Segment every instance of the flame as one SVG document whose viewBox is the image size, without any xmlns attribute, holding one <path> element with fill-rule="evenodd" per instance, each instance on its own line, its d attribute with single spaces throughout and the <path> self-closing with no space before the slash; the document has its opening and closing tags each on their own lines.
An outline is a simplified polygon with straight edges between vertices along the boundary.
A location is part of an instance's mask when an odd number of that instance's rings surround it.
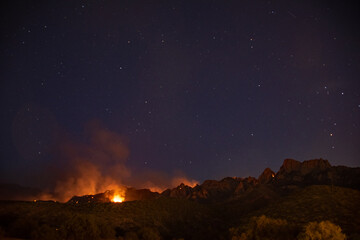
<svg viewBox="0 0 360 240">
<path fill-rule="evenodd" d="M 115 194 L 111 200 L 111 201 L 116 203 L 123 202 L 124 201 L 124 197 L 120 196 L 119 194 Z"/>
<path fill-rule="evenodd" d="M 121 188 L 107 192 L 111 195 L 108 195 L 109 200 L 112 202 L 116 203 L 120 203 L 125 201 L 125 190 Z"/>
</svg>

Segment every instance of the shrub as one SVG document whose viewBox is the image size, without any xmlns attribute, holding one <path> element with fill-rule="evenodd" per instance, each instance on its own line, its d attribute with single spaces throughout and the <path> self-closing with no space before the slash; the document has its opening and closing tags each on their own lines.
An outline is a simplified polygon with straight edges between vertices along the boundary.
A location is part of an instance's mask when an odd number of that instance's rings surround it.
<svg viewBox="0 0 360 240">
<path fill-rule="evenodd" d="M 263 215 L 259 217 L 253 217 L 247 226 L 241 230 L 241 228 L 230 228 L 231 240 L 270 240 L 275 239 L 279 240 L 283 239 L 285 240 L 289 239 L 293 239 L 295 235 L 292 226 L 290 226 L 286 220 L 269 218 Z"/>
<path fill-rule="evenodd" d="M 311 222 L 306 225 L 303 232 L 299 234 L 298 239 L 299 240 L 344 240 L 346 239 L 346 235 L 342 233 L 340 226 L 334 224 L 329 221 L 321 221 L 320 223 L 318 222 Z"/>
<path fill-rule="evenodd" d="M 56 229 L 49 226 L 50 225 L 44 224 L 39 227 L 33 230 L 32 234 L 31 232 L 31 237 L 32 239 L 41 240 L 52 239 L 50 240 L 60 239 Z"/>
<path fill-rule="evenodd" d="M 24 217 L 18 219 L 11 224 L 10 227 L 8 234 L 10 237 L 19 238 L 23 238 L 27 239 L 31 238 L 31 233 L 32 235 L 33 230 L 38 228 L 38 224 L 37 220 L 34 219 L 29 217 L 24 216 Z"/>
<path fill-rule="evenodd" d="M 147 240 L 161 240 L 161 237 L 159 233 L 156 229 L 147 227 L 145 227 L 141 229 L 140 233 L 142 237 L 142 239 Z"/>
<path fill-rule="evenodd" d="M 99 239 L 100 239 L 100 235 L 101 233 L 93 216 L 89 215 L 75 215 L 65 223 L 63 227 L 61 229 L 64 235 L 66 235 L 66 239 L 86 240 Z"/>
<path fill-rule="evenodd" d="M 100 235 L 101 239 L 114 239 L 112 238 L 116 237 L 116 232 L 114 228 L 114 227 L 109 224 L 105 223 L 107 222 L 103 222 L 99 220 L 97 222 L 98 227 L 100 231 Z"/>
<path fill-rule="evenodd" d="M 138 236 L 135 232 L 129 231 L 131 232 L 126 232 L 125 235 L 124 239 L 127 240 L 139 240 Z"/>
</svg>

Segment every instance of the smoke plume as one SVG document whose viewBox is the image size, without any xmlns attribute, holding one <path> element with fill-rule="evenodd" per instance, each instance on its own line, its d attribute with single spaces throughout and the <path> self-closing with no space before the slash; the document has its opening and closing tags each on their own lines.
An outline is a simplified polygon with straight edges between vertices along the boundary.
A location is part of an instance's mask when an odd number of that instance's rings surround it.
<svg viewBox="0 0 360 240">
<path fill-rule="evenodd" d="M 152 191 L 161 192 L 169 188 L 175 187 L 182 183 L 186 184 L 190 186 L 195 186 L 198 182 L 187 178 L 182 172 L 176 172 L 172 175 L 157 171 L 151 170 L 146 170 L 131 169 L 126 165 L 130 154 L 128 142 L 125 138 L 116 133 L 111 131 L 105 127 L 98 121 L 93 121 L 85 126 L 85 139 L 89 139 L 84 143 L 76 142 L 68 138 L 62 140 L 58 145 L 57 154 L 59 163 L 62 167 L 53 172 L 57 172 L 55 184 L 53 191 L 53 199 L 60 201 L 66 201 L 75 196 L 94 194 L 103 192 L 109 190 L 124 191 L 125 186 L 140 188 L 147 188 Z"/>
<path fill-rule="evenodd" d="M 36 105 L 32 104 L 24 107 L 14 119 L 13 130 L 13 140 L 19 154 L 37 166 L 36 171 L 29 169 L 28 179 L 34 182 L 36 186 L 43 184 L 48 189 L 40 194 L 35 192 L 27 197 L 23 195 L 17 197 L 26 200 L 35 199 L 67 201 L 72 197 L 99 193 L 109 190 L 123 192 L 126 187 L 147 188 L 152 191 L 161 192 L 169 188 L 175 187 L 182 183 L 194 187 L 198 182 L 188 179 L 181 171 L 171 174 L 153 170 L 129 169 L 128 164 L 130 152 L 128 141 L 124 136 L 110 130 L 98 121 L 94 120 L 85 125 L 84 132 L 80 137 L 76 138 L 63 129 L 49 112 Z M 38 135 L 28 135 L 29 129 Z M 34 141 L 40 144 L 33 145 Z"/>
<path fill-rule="evenodd" d="M 129 150 L 127 142 L 123 137 L 105 128 L 98 121 L 91 121 L 85 128 L 85 138 L 89 140 L 84 143 L 80 143 L 69 140 L 66 140 L 59 144 L 58 155 L 60 161 L 65 162 L 64 167 L 60 173 L 54 189 L 54 197 L 60 201 L 65 201 L 76 195 L 86 195 L 99 193 L 108 190 L 118 190 L 122 188 L 122 182 L 132 174 L 125 164 L 129 155 Z"/>
</svg>

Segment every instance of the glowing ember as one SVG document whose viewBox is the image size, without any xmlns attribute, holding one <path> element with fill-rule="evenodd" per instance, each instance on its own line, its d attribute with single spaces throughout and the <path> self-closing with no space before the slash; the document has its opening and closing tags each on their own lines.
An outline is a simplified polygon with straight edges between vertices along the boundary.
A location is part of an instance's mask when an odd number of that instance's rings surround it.
<svg viewBox="0 0 360 240">
<path fill-rule="evenodd" d="M 123 202 L 124 200 L 124 198 L 117 194 L 116 195 L 115 194 L 111 200 L 113 202 Z"/>
</svg>

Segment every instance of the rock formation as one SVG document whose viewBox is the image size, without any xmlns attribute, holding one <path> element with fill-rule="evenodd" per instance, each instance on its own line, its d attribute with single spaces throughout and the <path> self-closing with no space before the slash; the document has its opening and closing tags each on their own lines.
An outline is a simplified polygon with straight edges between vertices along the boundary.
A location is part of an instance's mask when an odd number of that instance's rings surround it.
<svg viewBox="0 0 360 240">
<path fill-rule="evenodd" d="M 266 168 L 263 172 L 259 177 L 258 179 L 260 184 L 266 184 L 272 182 L 275 176 L 275 174 L 270 168 Z"/>
<path fill-rule="evenodd" d="M 246 201 L 262 201 L 265 199 L 274 198 L 278 194 L 282 194 L 282 192 L 311 185 L 332 185 L 360 189 L 360 168 L 352 168 L 341 166 L 331 166 L 327 160 L 317 159 L 301 162 L 291 159 L 285 159 L 282 165 L 277 173 L 273 172 L 270 168 L 266 168 L 258 178 L 250 177 L 245 178 L 227 177 L 219 181 L 215 180 L 206 180 L 200 185 L 193 187 L 188 186 L 182 183 L 178 187 L 166 190 L 160 194 L 152 192 L 147 189 L 138 189 L 128 188 L 126 192 L 125 201 L 153 199 L 159 197 L 181 198 L 204 202 L 212 202 L 231 201 L 235 199 L 246 199 Z M 94 202 L 98 201 L 103 202 L 109 201 L 105 191 L 105 193 L 80 197 L 73 197 L 70 202 Z"/>
</svg>

